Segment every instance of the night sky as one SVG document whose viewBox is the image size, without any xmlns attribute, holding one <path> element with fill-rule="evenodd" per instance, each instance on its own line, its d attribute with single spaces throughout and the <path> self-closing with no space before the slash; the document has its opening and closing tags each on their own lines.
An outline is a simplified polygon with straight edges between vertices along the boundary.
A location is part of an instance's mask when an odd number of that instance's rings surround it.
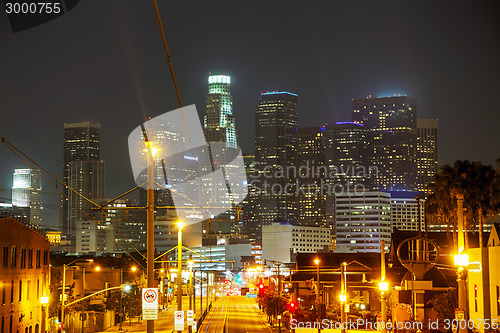
<svg viewBox="0 0 500 333">
<path fill-rule="evenodd" d="M 299 126 L 317 126 L 324 123 L 350 120 L 350 99 L 405 94 L 417 98 L 419 117 L 440 118 L 439 144 L 440 164 L 451 163 L 456 159 L 468 159 L 490 164 L 500 157 L 500 107 L 499 7 L 496 1 L 246 1 L 174 1 L 158 0 L 159 6 L 184 105 L 196 104 L 201 119 L 204 114 L 208 72 L 232 76 L 232 91 L 239 143 L 244 152 L 253 153 L 254 112 L 262 91 L 285 90 L 299 94 Z M 107 196 L 113 197 L 134 186 L 128 154 L 127 141 L 129 133 L 149 116 L 153 117 L 178 107 L 151 1 L 92 1 L 84 0 L 64 16 L 37 27 L 16 33 L 11 32 L 3 6 L 0 15 L 0 134 L 56 175 L 62 178 L 63 126 L 65 122 L 95 121 L 101 123 L 101 158 L 107 162 Z M 0 149 L 0 188 L 6 189 L 0 196 L 10 199 L 13 169 L 26 166 L 2 145 Z M 56 190 L 44 183 L 44 203 L 58 204 Z M 57 225 L 58 210 L 46 209 L 43 223 Z"/>
</svg>

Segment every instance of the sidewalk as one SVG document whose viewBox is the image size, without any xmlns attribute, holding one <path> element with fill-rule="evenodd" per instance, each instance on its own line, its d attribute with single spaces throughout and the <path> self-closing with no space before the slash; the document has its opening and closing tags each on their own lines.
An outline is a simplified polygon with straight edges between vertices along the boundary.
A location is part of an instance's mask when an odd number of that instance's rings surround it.
<svg viewBox="0 0 500 333">
<path fill-rule="evenodd" d="M 271 325 L 267 320 L 267 316 L 263 310 L 259 310 L 259 309 L 258 305 L 255 305 L 256 309 L 257 314 L 258 313 L 260 320 L 269 332 L 279 332 L 279 326 L 277 325 Z M 284 333 L 290 333 L 291 331 L 285 327 L 286 326 L 281 325 L 281 332 Z"/>
</svg>

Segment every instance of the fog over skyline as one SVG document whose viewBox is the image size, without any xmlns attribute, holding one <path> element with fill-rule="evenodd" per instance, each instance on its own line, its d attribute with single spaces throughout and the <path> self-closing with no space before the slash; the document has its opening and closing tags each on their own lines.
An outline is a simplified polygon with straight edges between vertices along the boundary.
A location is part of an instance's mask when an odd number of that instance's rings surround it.
<svg viewBox="0 0 500 333">
<path fill-rule="evenodd" d="M 239 3 L 227 1 L 204 2 L 158 1 L 159 7 L 181 95 L 184 105 L 195 104 L 201 121 L 204 114 L 209 72 L 230 75 L 239 146 L 247 153 L 253 153 L 254 113 L 262 92 L 277 90 L 298 93 L 299 126 L 310 126 L 351 120 L 351 99 L 405 94 L 417 98 L 418 118 L 439 118 L 439 165 L 452 163 L 456 158 L 492 164 L 500 156 L 499 113 L 496 95 L 500 89 L 499 39 L 500 23 L 496 17 L 499 7 L 497 2 L 442 1 L 433 3 L 384 1 L 318 2 L 287 1 Z M 151 2 L 117 1 L 82 1 L 65 15 L 38 27 L 12 34 L 5 12 L 0 11 L 0 60 L 2 71 L 0 77 L 0 134 L 62 180 L 63 124 L 84 121 L 98 122 L 101 126 L 101 157 L 107 164 L 106 196 L 114 197 L 134 186 L 128 153 L 127 139 L 130 132 L 146 119 L 178 108 L 166 59 Z M 13 170 L 27 166 L 2 145 L 0 171 L 0 198 L 10 198 Z M 57 191 L 43 181 L 43 203 L 58 204 Z M 58 225 L 58 210 L 51 209 L 44 214 L 45 224 Z"/>
</svg>

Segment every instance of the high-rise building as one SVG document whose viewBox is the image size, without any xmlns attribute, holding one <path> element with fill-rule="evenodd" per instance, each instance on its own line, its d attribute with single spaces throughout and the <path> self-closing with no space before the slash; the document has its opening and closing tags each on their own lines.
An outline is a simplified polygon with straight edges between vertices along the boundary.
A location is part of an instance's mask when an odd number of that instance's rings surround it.
<svg viewBox="0 0 500 333">
<path fill-rule="evenodd" d="M 32 169 L 15 169 L 13 176 L 12 199 L 12 208 L 14 213 L 22 216 L 27 219 L 33 224 L 38 226 L 42 226 L 41 197 L 41 175 Z"/>
<path fill-rule="evenodd" d="M 336 195 L 335 200 L 336 240 L 336 252 L 380 252 L 380 241 L 384 240 L 389 244 L 392 231 L 391 222 L 391 205 L 389 193 L 375 191 L 357 193 L 353 192 Z"/>
<path fill-rule="evenodd" d="M 298 128 L 298 143 L 297 162 L 295 165 L 297 172 L 297 183 L 300 189 L 297 194 L 298 218 L 298 224 L 305 226 L 324 226 L 326 222 L 325 207 L 327 193 L 325 191 L 324 184 L 327 174 L 327 167 L 325 162 L 326 146 L 326 126 L 320 126 L 316 127 L 304 127 Z"/>
<path fill-rule="evenodd" d="M 251 228 L 255 219 L 254 208 L 253 206 L 256 202 L 256 189 L 251 186 L 248 186 L 248 194 L 246 198 L 242 201 L 241 206 L 240 218 L 243 222 L 244 233 L 247 235 L 250 242 L 255 242 L 259 239 L 259 235 L 257 235 L 255 228 Z M 247 176 L 247 185 L 251 184 L 252 180 L 256 178 L 257 174 L 255 163 L 255 155 L 247 155 L 243 155 L 243 159 L 245 167 L 245 171 Z"/>
<path fill-rule="evenodd" d="M 297 136 L 298 120 L 297 95 L 289 92 L 267 92 L 261 94 L 261 100 L 256 108 L 255 121 L 255 159 L 258 176 L 250 183 L 256 192 L 255 204 L 253 205 L 255 218 L 251 226 L 254 233 L 260 235 L 262 226 L 270 224 L 275 221 L 287 221 L 293 223 L 297 223 L 297 204 L 294 189 L 296 178 L 294 167 L 297 156 Z"/>
<path fill-rule="evenodd" d="M 328 166 L 328 181 L 333 186 L 332 190 L 336 193 L 352 191 L 358 185 L 371 190 L 371 177 L 376 177 L 371 173 L 376 173 L 376 168 L 370 168 L 371 148 L 371 132 L 366 130 L 363 124 L 352 122 L 338 122 L 327 127 L 327 149 L 326 162 Z"/>
<path fill-rule="evenodd" d="M 415 191 L 417 184 L 417 125 L 416 120 L 417 108 L 415 99 L 407 96 L 388 97 L 360 99 L 352 100 L 352 121 L 363 125 L 366 130 L 371 131 L 372 139 L 371 166 L 378 168 L 378 176 L 373 179 L 373 188 L 377 190 L 404 191 Z"/>
<path fill-rule="evenodd" d="M 418 231 L 418 221 L 420 216 L 421 232 L 425 232 L 425 213 L 424 209 L 425 203 L 425 199 L 420 199 L 420 215 L 419 217 L 418 203 L 414 195 L 420 194 L 417 192 L 398 192 L 390 192 L 391 200 L 391 213 L 392 227 L 402 231 Z"/>
<path fill-rule="evenodd" d="M 85 122 L 79 123 L 64 124 L 64 183 L 69 185 L 76 191 L 87 197 L 98 198 L 103 197 L 104 185 L 104 179 L 99 177 L 104 177 L 104 167 L 103 162 L 100 162 L 100 127 L 99 123 Z M 62 199 L 62 209 L 60 221 L 60 227 L 64 236 L 74 238 L 75 234 L 75 223 L 80 217 L 81 211 L 66 199 L 71 196 L 75 196 L 74 192 L 64 187 L 63 191 L 65 195 Z"/>
<path fill-rule="evenodd" d="M 206 142 L 225 142 L 228 147 L 237 148 L 237 138 L 235 120 L 233 113 L 233 104 L 231 92 L 231 80 L 230 76 L 224 75 L 210 75 L 208 78 L 208 93 L 206 97 L 206 114 L 204 118 L 204 131 Z"/>
<path fill-rule="evenodd" d="M 417 118 L 417 174 L 418 178 L 417 183 L 417 190 L 423 193 L 427 190 L 428 185 L 434 181 L 434 177 L 438 172 L 438 119 L 423 119 Z"/>
</svg>

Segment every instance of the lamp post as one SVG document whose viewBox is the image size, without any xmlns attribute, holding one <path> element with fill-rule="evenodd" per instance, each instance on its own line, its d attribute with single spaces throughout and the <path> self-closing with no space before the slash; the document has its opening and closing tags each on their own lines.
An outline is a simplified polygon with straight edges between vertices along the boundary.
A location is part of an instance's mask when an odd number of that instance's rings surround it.
<svg viewBox="0 0 500 333">
<path fill-rule="evenodd" d="M 154 157 L 157 151 L 157 149 L 153 147 L 146 134 L 144 127 L 142 129 L 148 154 L 147 159 L 147 219 L 146 223 L 147 233 L 147 288 L 153 288 L 155 283 L 154 276 Z M 154 333 L 154 320 L 147 320 L 147 333 Z"/>
<path fill-rule="evenodd" d="M 458 269 L 457 272 L 458 296 L 458 303 L 459 309 L 464 312 L 463 319 L 468 324 L 467 305 L 466 276 L 467 271 L 466 270 L 469 264 L 469 259 L 468 255 L 464 253 L 464 244 L 465 246 L 464 231 L 463 206 L 464 195 L 460 192 L 457 196 L 458 243 L 458 253 L 454 257 L 454 262 Z M 458 333 L 466 333 L 468 330 L 467 325 L 461 325 L 460 320 L 458 323 Z"/>
<path fill-rule="evenodd" d="M 178 230 L 178 238 L 177 255 L 178 253 L 177 262 L 177 309 L 178 311 L 182 311 L 182 230 L 183 226 L 182 222 L 178 222 L 177 224 Z M 178 331 L 179 333 L 183 331 Z"/>
<path fill-rule="evenodd" d="M 93 259 L 77 259 L 67 264 L 63 264 L 63 275 L 62 288 L 62 292 L 61 299 L 62 297 L 61 306 L 61 316 L 62 330 L 64 331 L 65 320 L 64 318 L 65 298 L 65 286 L 66 280 L 65 276 L 66 268 L 77 262 L 82 262 L 84 261 L 89 262 L 93 262 Z"/>
<path fill-rule="evenodd" d="M 119 309 L 120 307 L 119 318 L 119 329 L 117 330 L 122 331 L 123 329 L 122 330 L 123 314 L 124 316 L 123 309 L 122 301 L 123 295 L 123 268 L 120 268 L 120 286 L 122 287 L 120 290 Z"/>
<path fill-rule="evenodd" d="M 44 333 L 47 331 L 47 325 L 48 309 L 49 297 L 45 296 L 45 293 L 44 296 L 40 298 L 40 302 L 42 305 L 42 315 L 43 319 L 42 323 L 41 332 Z"/>
<path fill-rule="evenodd" d="M 192 257 L 190 254 L 190 257 L 188 261 L 189 269 L 189 283 L 188 290 L 189 306 L 189 310 L 193 310 L 192 297 L 193 292 L 192 287 L 192 268 L 194 261 L 193 262 Z M 190 333 L 192 332 L 192 326 L 189 326 L 189 329 L 188 329 Z"/>
<path fill-rule="evenodd" d="M 379 289 L 381 293 L 381 318 L 382 323 L 381 332 L 384 333 L 387 331 L 387 310 L 385 296 L 385 292 L 388 291 L 388 284 L 385 280 L 386 275 L 385 266 L 385 241 L 381 239 L 381 280 L 379 283 Z"/>
<path fill-rule="evenodd" d="M 345 333 L 346 327 L 345 328 L 346 318 L 346 311 L 345 307 L 347 302 L 346 279 L 346 262 L 343 262 L 341 266 L 341 293 L 339 297 L 341 304 L 341 333 Z"/>
<path fill-rule="evenodd" d="M 314 261 L 317 267 L 317 284 L 316 303 L 316 315 L 318 322 L 321 318 L 320 317 L 320 301 L 319 297 L 320 291 L 320 261 L 317 257 Z"/>
</svg>

